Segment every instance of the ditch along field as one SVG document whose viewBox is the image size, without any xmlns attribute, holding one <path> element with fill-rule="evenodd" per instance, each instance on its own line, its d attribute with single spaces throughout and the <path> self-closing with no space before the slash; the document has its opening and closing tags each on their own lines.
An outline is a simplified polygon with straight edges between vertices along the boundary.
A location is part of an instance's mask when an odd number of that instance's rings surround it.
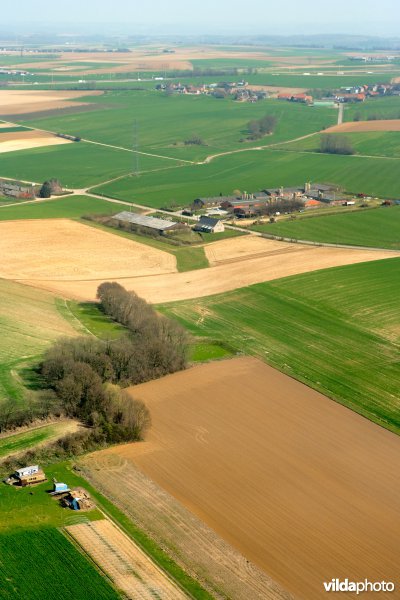
<svg viewBox="0 0 400 600">
<path fill-rule="evenodd" d="M 397 499 L 400 491 L 396 465 L 400 458 L 400 438 L 353 413 L 300 383 L 253 358 L 239 358 L 196 367 L 153 382 L 131 388 L 132 394 L 146 402 L 152 414 L 153 424 L 145 442 L 112 448 L 94 456 L 94 478 L 114 496 L 128 502 L 124 486 L 130 487 L 131 476 L 123 461 L 131 462 L 190 510 L 295 597 L 307 600 L 322 598 L 323 583 L 333 577 L 363 579 L 392 581 L 400 558 L 398 540 L 400 529 L 397 513 Z M 114 456 L 119 460 L 125 484 L 118 487 L 112 468 L 107 470 L 107 460 Z M 130 504 L 135 505 L 135 494 L 130 494 Z"/>
<path fill-rule="evenodd" d="M 150 302 L 166 302 L 207 296 L 260 282 L 330 267 L 393 257 L 393 252 L 382 250 L 373 250 L 313 247 L 289 244 L 262 239 L 254 243 L 248 241 L 247 236 L 219 241 L 205 246 L 205 253 L 215 267 L 177 273 L 175 255 L 132 240 L 72 221 L 46 220 L 0 222 L 0 248 L 2 255 L 9 258 L 0 269 L 0 277 L 50 291 L 62 297 L 84 300 L 95 300 L 97 288 L 104 280 L 114 280 Z"/>
</svg>

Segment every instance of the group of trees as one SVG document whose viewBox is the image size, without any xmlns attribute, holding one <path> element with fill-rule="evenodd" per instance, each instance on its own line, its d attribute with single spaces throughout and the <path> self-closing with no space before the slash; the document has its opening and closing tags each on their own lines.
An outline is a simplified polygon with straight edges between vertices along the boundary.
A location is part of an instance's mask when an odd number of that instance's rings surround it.
<svg viewBox="0 0 400 600">
<path fill-rule="evenodd" d="M 150 422 L 149 412 L 143 403 L 134 399 L 123 388 L 127 386 L 150 380 L 185 368 L 188 337 L 184 329 L 178 324 L 158 315 L 151 306 L 132 292 L 128 292 L 117 283 L 103 283 L 98 289 L 98 297 L 105 313 L 126 327 L 128 332 L 118 340 L 106 342 L 94 338 L 82 337 L 60 340 L 47 351 L 41 366 L 41 373 L 48 387 L 54 391 L 66 415 L 79 419 L 91 428 L 93 437 L 106 443 L 112 443 L 140 439 Z M 94 442 L 88 439 L 87 443 Z"/>
<path fill-rule="evenodd" d="M 346 137 L 341 135 L 327 134 L 323 134 L 320 139 L 320 146 L 319 150 L 321 153 L 336 154 L 347 155 L 351 155 L 355 154 L 355 150 L 352 145 L 351 141 Z"/>
<path fill-rule="evenodd" d="M 267 114 L 259 120 L 253 120 L 248 123 L 248 128 L 249 134 L 248 139 L 254 140 L 259 139 L 266 135 L 273 133 L 275 129 L 277 124 L 277 119 L 275 115 Z"/>
</svg>

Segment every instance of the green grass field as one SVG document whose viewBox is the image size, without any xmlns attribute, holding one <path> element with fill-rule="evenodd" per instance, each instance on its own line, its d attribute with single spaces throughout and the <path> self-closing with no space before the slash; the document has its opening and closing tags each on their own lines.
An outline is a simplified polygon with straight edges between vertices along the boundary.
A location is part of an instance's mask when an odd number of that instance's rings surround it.
<svg viewBox="0 0 400 600">
<path fill-rule="evenodd" d="M 374 132 L 348 133 L 336 133 L 333 135 L 345 138 L 350 141 L 356 153 L 365 156 L 389 157 L 400 158 L 400 132 L 383 132 L 378 131 Z M 286 151 L 302 151 L 319 152 L 321 137 L 318 133 L 316 135 L 302 140 L 286 144 L 281 148 Z"/>
<path fill-rule="evenodd" d="M 208 164 L 191 166 L 176 170 L 160 171 L 155 178 L 151 173 L 136 179 L 123 178 L 113 183 L 95 188 L 94 191 L 125 200 L 135 197 L 137 203 L 158 208 L 173 205 L 188 206 L 195 198 L 231 194 L 236 190 L 252 192 L 271 187 L 303 185 L 306 181 L 338 184 L 351 193 L 363 193 L 373 196 L 399 198 L 398 175 L 400 160 L 368 158 L 356 156 L 347 156 L 290 152 L 279 150 L 264 150 L 240 153 L 221 157 Z"/>
<path fill-rule="evenodd" d="M 280 221 L 273 224 L 254 226 L 254 230 L 274 235 L 295 239 L 338 244 L 354 245 L 385 248 L 400 250 L 400 206 L 393 206 L 361 211 L 357 211 L 344 214 L 298 217 L 294 220 Z"/>
<path fill-rule="evenodd" d="M 240 140 L 248 135 L 247 125 L 250 120 L 259 118 L 267 113 L 272 113 L 279 119 L 275 133 L 265 141 L 271 143 L 298 137 L 334 124 L 337 118 L 336 111 L 328 108 L 315 110 L 306 106 L 270 100 L 253 104 L 235 102 L 231 99 L 219 99 L 203 96 L 184 96 L 174 95 L 170 97 L 154 90 L 140 92 L 126 91 L 107 92 L 103 95 L 89 98 L 90 102 L 98 106 L 99 110 L 43 119 L 32 119 L 26 124 L 53 131 L 60 131 L 98 142 L 132 148 L 133 140 L 134 122 L 137 121 L 137 137 L 140 150 L 188 160 L 201 160 L 211 154 L 249 145 L 258 145 L 260 141 L 240 143 Z M 206 145 L 185 145 L 184 141 L 189 139 L 194 135 L 200 136 Z"/>
<path fill-rule="evenodd" d="M 383 426 L 400 433 L 400 403 L 398 392 L 400 381 L 399 361 L 400 303 L 400 259 L 394 259 L 325 270 L 256 285 L 221 295 L 166 305 L 159 307 L 164 313 L 177 319 L 195 335 L 226 342 L 239 351 L 255 355 L 287 374 L 305 383 Z M 200 323 L 199 314 L 204 317 Z"/>
<path fill-rule="evenodd" d="M 76 319 L 82 326 L 82 333 L 89 333 L 103 340 L 111 340 L 116 339 L 127 330 L 124 327 L 113 321 L 101 311 L 98 305 L 90 302 L 78 302 L 71 300 L 65 302 L 63 313 L 67 319 Z"/>
<path fill-rule="evenodd" d="M 63 319 L 57 308 L 55 298 L 52 294 L 5 280 L 0 280 L 0 320 L 1 330 L 0 353 L 0 404 L 11 403 L 16 407 L 22 406 L 26 403 L 25 395 L 26 391 L 17 370 L 36 360 L 47 346 L 61 336 L 74 334 L 75 331 L 71 325 Z"/>
<path fill-rule="evenodd" d="M 35 531 L 21 531 L 5 534 L 0 537 L 0 544 L 2 559 L 0 566 L 0 598 L 7 599 L 54 600 L 65 597 L 69 597 L 79 600 L 85 600 L 88 596 L 88 589 L 92 597 L 101 600 L 116 600 L 121 597 L 99 573 L 86 557 L 82 555 L 64 535 L 56 529 L 41 528 Z"/>
<path fill-rule="evenodd" d="M 57 429 L 55 425 L 48 425 L 33 430 L 15 434 L 2 438 L 0 438 L 0 459 L 32 448 L 54 437 Z"/>
<path fill-rule="evenodd" d="M 121 205 L 109 202 L 100 198 L 95 198 L 88 196 L 84 196 L 74 195 L 51 200 L 13 206 L 5 206 L 0 209 L 0 220 L 39 219 L 66 218 L 79 218 L 88 214 L 113 214 L 121 210 Z"/>
<path fill-rule="evenodd" d="M 154 561 L 177 581 L 197 600 L 212 600 L 210 595 L 193 579 L 188 575 L 151 539 L 106 498 L 103 496 L 72 468 L 69 462 L 45 465 L 45 471 L 48 481 L 33 488 L 15 488 L 1 484 L 0 493 L 0 550 L 2 557 L 0 564 L 0 597 L 9 600 L 31 599 L 42 600 L 57 600 L 67 594 L 76 599 L 97 598 L 120 598 L 91 565 L 57 529 L 69 524 L 71 520 L 72 512 L 60 507 L 59 503 L 45 492 L 51 489 L 52 478 L 65 482 L 71 487 L 80 486 L 88 490 L 98 507 L 110 517 L 115 520 L 128 536 L 135 540 Z M 26 582 L 21 582 L 21 571 L 31 573 L 33 561 L 35 559 L 36 571 L 41 575 L 42 583 L 38 584 L 39 596 L 31 596 L 26 590 Z M 85 513 L 85 517 L 92 521 L 103 518 L 102 513 L 96 509 Z M 27 539 L 35 551 L 27 551 Z M 54 585 L 55 593 L 51 591 L 54 578 Z M 61 585 L 70 586 L 63 590 Z M 75 583 L 71 583 L 71 578 L 75 578 Z"/>
<path fill-rule="evenodd" d="M 58 178 L 65 188 L 79 188 L 88 187 L 113 178 L 133 172 L 136 166 L 134 155 L 130 152 L 83 142 L 3 153 L 1 157 L 1 176 L 40 183 L 51 178 Z M 175 166 L 173 162 L 153 157 L 141 156 L 139 170 L 144 171 Z"/>
<path fill-rule="evenodd" d="M 400 98 L 397 96 L 390 96 L 386 97 L 382 97 L 370 99 L 363 103 L 350 105 L 345 108 L 344 117 L 344 121 L 353 121 L 355 115 L 359 115 L 360 120 L 366 120 L 373 115 L 375 115 L 381 119 L 396 119 L 400 118 Z"/>
</svg>

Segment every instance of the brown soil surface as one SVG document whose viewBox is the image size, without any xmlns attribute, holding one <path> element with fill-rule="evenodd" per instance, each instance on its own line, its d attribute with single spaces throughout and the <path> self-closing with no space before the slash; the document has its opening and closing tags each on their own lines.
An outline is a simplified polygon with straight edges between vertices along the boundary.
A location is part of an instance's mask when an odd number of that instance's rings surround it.
<svg viewBox="0 0 400 600">
<path fill-rule="evenodd" d="M 80 279 L 113 279 L 117 277 L 130 277 L 172 272 L 176 271 L 176 260 L 174 256 L 166 252 L 66 219 L 51 219 L 49 220 L 10 221 L 0 223 L 0 255 L 2 259 L 0 266 L 0 278 L 16 280 L 33 278 L 42 282 L 57 280 L 62 281 L 72 281 L 71 286 L 76 285 Z"/>
<path fill-rule="evenodd" d="M 0 93 L 0 115 L 20 115 L 54 109 L 58 109 L 72 106 L 68 100 L 89 96 L 99 95 L 104 92 L 98 91 L 91 91 L 87 92 L 81 91 L 31 91 L 9 90 L 2 90 Z M 77 105 L 76 101 L 73 106 Z"/>
<path fill-rule="evenodd" d="M 187 597 L 147 556 L 135 543 L 108 519 L 104 519 L 65 527 L 68 532 L 94 561 L 111 579 L 117 588 L 124 592 L 124 597 L 134 600 L 153 600 L 157 598 L 161 600 L 183 600 Z M 157 590 L 157 595 L 153 592 Z"/>
<path fill-rule="evenodd" d="M 277 249 L 276 242 L 265 240 L 266 249 L 262 256 L 255 257 L 249 256 L 245 263 L 242 258 L 235 260 L 231 260 L 226 264 L 220 264 L 211 268 L 181 273 L 170 273 L 143 277 L 139 269 L 135 276 L 127 274 L 123 279 L 119 269 L 109 270 L 102 277 L 110 277 L 128 289 L 133 291 L 150 302 L 157 303 L 175 301 L 207 296 L 262 282 L 321 269 L 394 257 L 400 254 L 384 250 L 369 250 L 303 246 L 296 244 L 282 243 L 281 249 Z M 65 281 L 66 277 L 51 277 L 51 271 L 48 269 L 46 280 L 35 276 L 32 268 L 32 275 L 26 278 L 16 270 L 12 270 L 14 277 L 20 277 L 23 283 L 52 291 L 65 296 L 82 300 L 94 300 L 98 285 L 104 280 L 94 274 L 96 269 L 92 269 L 92 275 L 85 277 L 83 272 L 78 268 L 78 277 L 69 277 L 70 281 Z M 148 267 L 148 274 L 162 271 L 158 268 L 152 271 Z M 25 265 L 21 254 L 21 269 Z M 81 256 L 77 262 L 82 265 Z M 67 262 L 71 267 L 70 258 Z M 145 252 L 150 254 L 150 248 Z M 44 253 L 50 252 L 45 249 Z M 0 277 L 2 272 L 0 266 Z"/>
<path fill-rule="evenodd" d="M 358 132 L 389 131 L 400 131 L 400 119 L 396 120 L 375 120 L 369 121 L 347 122 L 329 128 L 324 131 L 326 132 L 349 133 L 354 132 L 354 133 Z"/>
<path fill-rule="evenodd" d="M 173 497 L 137 469 L 132 462 L 114 453 L 103 451 L 84 457 L 79 464 L 88 480 L 153 539 L 187 572 L 200 582 L 216 600 L 226 600 L 230 598 L 237 600 L 289 600 L 290 596 L 276 584 L 262 571 L 218 535 L 209 527 Z"/>
<path fill-rule="evenodd" d="M 146 442 L 121 446 L 107 450 L 105 454 L 132 461 L 139 469 L 171 494 L 297 598 L 311 600 L 324 598 L 323 582 L 335 578 L 355 580 L 394 581 L 397 576 L 400 557 L 399 480 L 400 438 L 254 358 L 240 358 L 199 366 L 131 389 L 133 396 L 146 402 L 151 412 L 153 424 Z M 106 470 L 95 475 L 107 485 L 109 474 Z M 365 593 L 362 597 L 373 598 L 373 594 Z"/>
<path fill-rule="evenodd" d="M 33 130 L 2 133 L 0 128 L 0 153 L 4 153 L 14 151 L 52 145 L 58 145 L 68 143 L 72 143 L 71 141 L 42 131 Z"/>
<path fill-rule="evenodd" d="M 291 252 L 297 250 L 295 245 L 282 244 L 282 242 L 271 240 L 256 236 L 246 235 L 246 236 L 235 238 L 231 238 L 208 244 L 204 248 L 207 257 L 211 266 L 225 263 L 234 262 L 251 258 L 271 255 L 275 252 L 282 254 L 284 250 Z"/>
</svg>

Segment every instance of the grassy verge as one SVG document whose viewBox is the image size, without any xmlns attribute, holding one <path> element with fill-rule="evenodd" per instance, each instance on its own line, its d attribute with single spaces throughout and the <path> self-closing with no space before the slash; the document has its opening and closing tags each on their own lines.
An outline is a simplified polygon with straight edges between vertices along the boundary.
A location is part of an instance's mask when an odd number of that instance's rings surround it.
<svg viewBox="0 0 400 600">
<path fill-rule="evenodd" d="M 111 319 L 103 312 L 98 304 L 91 302 L 78 302 L 70 300 L 65 302 L 66 309 L 63 311 L 66 318 L 70 320 L 76 320 L 82 325 L 83 333 L 89 333 L 101 339 L 110 340 L 119 338 L 126 330 L 123 326 L 115 322 Z"/>
<path fill-rule="evenodd" d="M 53 425 L 48 425 L 33 430 L 15 434 L 2 438 L 0 438 L 0 459 L 29 449 L 53 437 L 56 431 L 56 427 Z"/>
</svg>

